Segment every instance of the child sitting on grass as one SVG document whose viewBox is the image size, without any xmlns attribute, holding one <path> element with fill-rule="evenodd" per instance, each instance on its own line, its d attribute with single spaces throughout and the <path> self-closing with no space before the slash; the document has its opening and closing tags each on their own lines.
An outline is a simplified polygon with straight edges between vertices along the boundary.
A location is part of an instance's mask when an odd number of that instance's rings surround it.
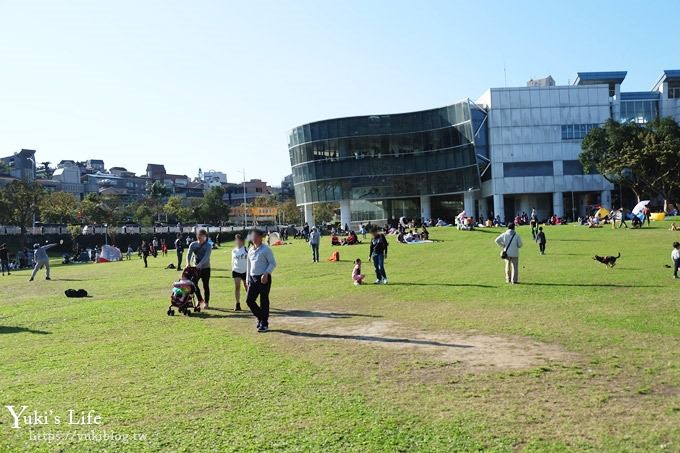
<svg viewBox="0 0 680 453">
<path fill-rule="evenodd" d="M 365 277 L 365 276 L 361 274 L 361 259 L 357 258 L 354 263 L 355 264 L 352 273 L 352 279 L 354 283 L 354 285 L 360 285 L 362 284 Z"/>
</svg>

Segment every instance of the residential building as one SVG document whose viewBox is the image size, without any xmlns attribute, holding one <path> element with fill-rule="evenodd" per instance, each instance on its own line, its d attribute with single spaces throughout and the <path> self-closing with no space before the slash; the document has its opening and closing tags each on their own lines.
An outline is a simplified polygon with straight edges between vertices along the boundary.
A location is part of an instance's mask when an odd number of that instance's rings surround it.
<svg viewBox="0 0 680 453">
<path fill-rule="evenodd" d="M 36 150 L 23 149 L 22 150 L 8 157 L 0 158 L 10 169 L 10 176 L 28 182 L 35 180 L 36 169 L 35 156 Z"/>
</svg>

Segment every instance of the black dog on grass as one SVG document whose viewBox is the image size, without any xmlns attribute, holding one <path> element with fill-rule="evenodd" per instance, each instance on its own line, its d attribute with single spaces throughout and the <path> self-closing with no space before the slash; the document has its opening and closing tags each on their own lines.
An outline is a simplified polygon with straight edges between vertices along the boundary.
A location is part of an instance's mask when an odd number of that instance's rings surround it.
<svg viewBox="0 0 680 453">
<path fill-rule="evenodd" d="M 592 259 L 597 261 L 609 267 L 609 268 L 613 268 L 616 264 L 618 257 L 619 259 L 621 255 L 619 252 L 617 256 L 600 256 L 596 255 L 592 257 Z"/>
</svg>

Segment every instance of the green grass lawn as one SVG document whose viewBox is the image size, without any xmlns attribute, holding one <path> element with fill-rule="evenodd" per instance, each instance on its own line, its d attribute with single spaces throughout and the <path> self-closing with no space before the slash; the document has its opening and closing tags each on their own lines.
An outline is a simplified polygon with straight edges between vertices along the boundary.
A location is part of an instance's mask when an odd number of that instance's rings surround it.
<svg viewBox="0 0 680 453">
<path fill-rule="evenodd" d="M 303 241 L 274 249 L 279 265 L 273 277 L 271 332 L 257 335 L 250 313 L 234 313 L 228 246 L 213 253 L 213 309 L 190 317 L 166 315 L 170 287 L 178 272 L 163 269 L 174 257 L 151 259 L 147 270 L 138 258 L 122 263 L 54 266 L 53 281 L 28 282 L 28 270 L 1 279 L 4 296 L 0 316 L 0 400 L 3 405 L 26 406 L 48 416 L 51 424 L 13 429 L 10 413 L 3 407 L 0 419 L 0 451 L 42 450 L 181 451 L 291 450 L 296 451 L 680 451 L 680 339 L 679 280 L 673 280 L 669 269 L 671 244 L 680 234 L 668 231 L 668 221 L 643 230 L 588 229 L 576 226 L 547 227 L 548 255 L 540 256 L 527 227 L 518 229 L 524 240 L 519 286 L 505 285 L 498 247 L 492 242 L 500 230 L 461 232 L 451 228 L 432 229 L 433 244 L 403 245 L 392 239 L 387 267 L 390 285 L 353 287 L 350 277 L 353 258 L 367 258 L 368 245 L 339 248 L 343 262 L 312 264 L 309 249 Z M 92 411 L 101 417 L 101 425 L 66 425 L 67 411 Z M 616 269 L 609 269 L 591 259 L 592 254 L 622 254 Z M 63 290 L 86 288 L 93 298 L 66 299 Z M 40 435 L 71 436 L 50 442 L 35 438 Z M 332 252 L 328 239 L 323 237 L 322 258 Z M 130 435 L 116 441 L 86 437 Z M 373 281 L 370 263 L 364 262 L 364 271 Z"/>
</svg>

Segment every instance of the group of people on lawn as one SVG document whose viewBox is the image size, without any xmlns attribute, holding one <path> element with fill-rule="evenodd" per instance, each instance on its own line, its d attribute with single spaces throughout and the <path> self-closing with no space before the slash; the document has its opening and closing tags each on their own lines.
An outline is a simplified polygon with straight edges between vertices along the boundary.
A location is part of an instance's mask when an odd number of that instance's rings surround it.
<svg viewBox="0 0 680 453">
<path fill-rule="evenodd" d="M 235 311 L 241 311 L 241 287 L 246 293 L 246 303 L 257 320 L 257 332 L 266 332 L 269 327 L 269 298 L 272 282 L 272 274 L 277 264 L 270 247 L 263 242 L 265 233 L 254 228 L 249 235 L 250 246 L 246 247 L 244 237 L 236 234 L 234 247 L 231 252 L 232 277 L 234 285 Z M 210 288 L 212 244 L 205 229 L 198 229 L 195 241 L 188 241 L 186 266 L 194 266 L 198 271 L 194 280 L 198 302 L 204 308 L 210 308 Z M 497 246 L 501 248 L 501 257 L 505 263 L 505 278 L 507 284 L 519 284 L 519 255 L 524 242 L 516 230 L 515 223 L 509 222 L 506 230 L 495 239 Z M 376 276 L 375 284 L 388 284 L 385 266 L 389 245 L 386 234 L 380 228 L 372 227 L 370 231 L 369 258 L 373 265 Z M 47 250 L 58 244 L 35 244 L 33 258 L 35 264 L 30 280 L 33 281 L 36 275 L 42 268 L 46 268 L 46 279 L 50 281 L 50 268 Z M 533 240 L 538 244 L 540 254 L 545 255 L 547 239 L 541 226 L 533 209 L 529 221 Z M 319 248 L 321 237 L 319 228 L 311 227 L 307 236 L 312 252 L 313 262 L 319 262 Z M 365 276 L 362 272 L 362 260 L 358 258 L 354 261 L 351 277 L 354 285 L 364 284 Z M 680 268 L 680 242 L 674 242 L 671 257 L 673 264 L 673 276 L 677 279 Z M 174 244 L 177 255 L 177 269 L 182 270 L 185 241 L 179 234 Z M 4 274 L 9 272 L 7 244 L 0 244 L 0 265 Z M 347 238 L 341 244 L 360 244 L 359 239 L 353 231 L 349 231 Z M 406 224 L 400 221 L 395 229 L 398 237 L 405 234 Z M 141 249 L 145 264 L 150 248 L 143 243 Z M 427 229 L 423 224 L 420 238 L 429 238 Z M 613 219 L 623 222 L 622 217 Z M 162 251 L 167 255 L 167 247 Z M 332 245 L 337 245 L 332 238 Z"/>
<path fill-rule="evenodd" d="M 254 228 L 249 235 L 250 247 L 246 247 L 244 238 L 240 235 L 235 236 L 235 245 L 231 252 L 232 277 L 234 285 L 235 306 L 234 311 L 241 311 L 241 287 L 246 291 L 246 304 L 257 319 L 257 332 L 266 332 L 269 327 L 269 310 L 270 302 L 269 298 L 272 282 L 272 274 L 276 266 L 276 261 L 270 247 L 263 242 L 264 232 Z M 186 262 L 187 266 L 195 266 L 198 272 L 193 280 L 199 305 L 206 309 L 210 309 L 210 298 L 211 256 L 213 247 L 205 229 L 198 229 L 195 240 L 189 245 Z M 181 252 L 178 247 L 178 258 L 181 262 Z M 256 304 L 259 297 L 260 305 Z M 202 285 L 202 292 L 198 282 Z"/>
</svg>

